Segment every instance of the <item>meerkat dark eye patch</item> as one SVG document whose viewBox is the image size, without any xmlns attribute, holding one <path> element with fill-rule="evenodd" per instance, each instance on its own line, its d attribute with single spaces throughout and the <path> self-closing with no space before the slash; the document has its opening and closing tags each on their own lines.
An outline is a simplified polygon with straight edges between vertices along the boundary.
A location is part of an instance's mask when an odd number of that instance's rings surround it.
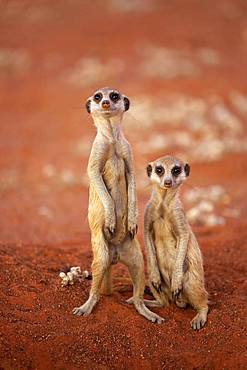
<svg viewBox="0 0 247 370">
<path fill-rule="evenodd" d="M 130 106 L 130 102 L 128 98 L 126 97 L 124 97 L 124 107 L 126 112 L 128 110 Z"/>
<path fill-rule="evenodd" d="M 85 107 L 86 105 L 86 109 L 88 113 L 91 113 L 91 101 L 89 100 L 87 101 Z"/>
<path fill-rule="evenodd" d="M 152 172 L 152 166 L 153 165 L 149 164 L 148 165 L 146 168 L 146 170 L 148 177 L 150 177 Z"/>
<path fill-rule="evenodd" d="M 120 95 L 116 92 L 111 92 L 109 95 L 110 99 L 114 102 L 116 102 L 120 99 Z"/>
<path fill-rule="evenodd" d="M 180 166 L 174 166 L 171 171 L 172 175 L 176 177 L 180 175 L 182 170 Z"/>
<path fill-rule="evenodd" d="M 155 172 L 158 176 L 162 176 L 165 172 L 164 168 L 161 166 L 156 166 L 155 168 Z"/>
<path fill-rule="evenodd" d="M 98 103 L 102 100 L 103 96 L 102 93 L 96 93 L 93 98 L 96 103 Z"/>
<path fill-rule="evenodd" d="M 188 163 L 186 164 L 185 165 L 184 170 L 187 177 L 189 176 L 190 172 L 190 167 Z"/>
</svg>

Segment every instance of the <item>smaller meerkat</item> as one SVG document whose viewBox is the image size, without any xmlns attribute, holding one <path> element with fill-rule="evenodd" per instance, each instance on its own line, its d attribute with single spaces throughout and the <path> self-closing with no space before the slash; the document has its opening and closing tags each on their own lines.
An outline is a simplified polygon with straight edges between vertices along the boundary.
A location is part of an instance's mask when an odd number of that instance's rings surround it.
<svg viewBox="0 0 247 370">
<path fill-rule="evenodd" d="M 152 307 L 161 307 L 169 304 L 170 301 L 174 301 L 178 307 L 184 308 L 188 303 L 197 310 L 197 314 L 191 322 L 192 329 L 199 329 L 203 327 L 207 321 L 208 305 L 208 294 L 204 286 L 204 273 L 201 252 L 195 236 L 186 218 L 179 196 L 179 188 L 189 175 L 191 167 L 180 160 L 171 156 L 165 156 L 149 164 L 146 169 L 153 186 L 152 196 L 147 205 L 145 211 L 144 227 L 145 245 L 147 256 L 150 288 L 155 299 L 155 301 L 145 300 L 145 304 Z"/>
</svg>

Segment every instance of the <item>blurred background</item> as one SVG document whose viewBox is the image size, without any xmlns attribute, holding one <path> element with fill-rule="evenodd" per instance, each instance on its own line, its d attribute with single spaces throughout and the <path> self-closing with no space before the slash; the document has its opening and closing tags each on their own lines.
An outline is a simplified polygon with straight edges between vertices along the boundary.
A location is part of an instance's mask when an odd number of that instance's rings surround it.
<svg viewBox="0 0 247 370">
<path fill-rule="evenodd" d="M 246 72 L 247 52 L 247 2 L 243 0 L 58 0 L 0 0 L 0 279 L 1 283 L 0 296 L 0 361 L 2 369 L 147 369 L 246 369 L 246 301 L 247 177 L 247 94 Z M 101 86 L 110 86 L 119 90 L 129 97 L 132 106 L 124 116 L 124 131 L 134 153 L 140 216 L 138 237 L 143 247 L 143 211 L 151 190 L 145 171 L 148 162 L 166 154 L 177 155 L 191 164 L 191 175 L 182 189 L 182 197 L 189 221 L 193 226 L 204 256 L 206 287 L 210 294 L 210 312 L 208 324 L 200 333 L 194 333 L 188 324 L 194 315 L 193 309 L 179 310 L 174 305 L 155 311 L 165 318 L 165 324 L 158 327 L 146 321 L 124 302 L 132 294 L 115 292 L 111 297 L 102 297 L 93 314 L 84 320 L 69 314 L 74 306 L 81 305 L 88 297 L 91 281 L 85 280 L 70 287 L 61 287 L 59 273 L 70 265 L 90 270 L 92 260 L 89 229 L 87 221 L 88 193 L 87 163 L 95 133 L 91 117 L 85 110 L 85 100 Z M 119 264 L 113 272 L 120 277 L 129 275 L 123 266 Z"/>
<path fill-rule="evenodd" d="M 0 166 L 1 218 L 0 241 L 12 243 L 38 243 L 89 240 L 89 233 L 86 219 L 88 183 L 86 167 L 95 132 L 91 119 L 85 109 L 85 100 L 94 90 L 105 85 L 117 88 L 130 98 L 131 108 L 124 118 L 124 131 L 133 148 L 134 153 L 141 215 L 150 191 L 145 173 L 146 164 L 151 160 L 168 153 L 175 154 L 190 162 L 192 168 L 191 177 L 184 189 L 183 195 L 191 222 L 197 225 L 217 226 L 240 217 L 246 190 L 243 180 L 246 169 L 246 149 L 247 92 L 246 79 L 247 41 L 247 3 L 242 0 L 199 1 L 159 0 L 108 0 L 102 1 L 0 0 L 0 107 L 1 111 Z M 241 176 L 233 172 L 238 169 Z"/>
</svg>

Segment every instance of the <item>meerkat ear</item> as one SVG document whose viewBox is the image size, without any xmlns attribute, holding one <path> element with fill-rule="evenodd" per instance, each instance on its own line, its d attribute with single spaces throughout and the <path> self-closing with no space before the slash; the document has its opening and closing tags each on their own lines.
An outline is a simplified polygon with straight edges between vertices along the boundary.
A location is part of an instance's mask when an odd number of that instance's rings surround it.
<svg viewBox="0 0 247 370">
<path fill-rule="evenodd" d="M 130 102 L 128 98 L 126 97 L 124 97 L 123 101 L 124 99 L 124 106 L 126 112 L 128 110 L 130 106 Z"/>
<path fill-rule="evenodd" d="M 186 176 L 188 177 L 190 173 L 190 167 L 188 163 L 186 163 L 184 169 Z"/>
<path fill-rule="evenodd" d="M 87 100 L 86 105 L 85 104 L 87 112 L 90 113 L 91 113 L 91 100 Z"/>
<path fill-rule="evenodd" d="M 152 172 L 152 165 L 150 164 L 148 164 L 146 168 L 146 170 L 148 177 L 150 177 Z"/>
</svg>

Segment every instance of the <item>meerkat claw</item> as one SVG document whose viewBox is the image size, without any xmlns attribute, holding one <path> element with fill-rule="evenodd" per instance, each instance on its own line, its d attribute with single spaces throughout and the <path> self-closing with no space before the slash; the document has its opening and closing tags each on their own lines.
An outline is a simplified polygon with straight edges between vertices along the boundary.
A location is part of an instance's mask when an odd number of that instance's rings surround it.
<svg viewBox="0 0 247 370">
<path fill-rule="evenodd" d="M 72 311 L 73 314 L 77 316 L 79 316 L 83 315 L 83 313 L 80 308 L 75 307 Z"/>
<path fill-rule="evenodd" d="M 165 321 L 164 318 L 160 317 L 159 317 L 157 314 L 158 318 L 155 317 L 149 320 L 152 321 L 154 323 L 161 324 Z"/>
<path fill-rule="evenodd" d="M 108 229 L 110 234 L 113 236 L 115 233 L 115 228 L 113 227 L 109 227 Z"/>
<path fill-rule="evenodd" d="M 107 238 L 111 239 L 114 235 L 115 233 L 115 228 L 107 227 L 105 227 L 104 230 L 104 232 Z"/>
<path fill-rule="evenodd" d="M 131 238 L 131 239 L 135 239 L 134 238 L 137 233 L 138 227 L 136 224 L 134 227 L 130 227 L 129 230 L 129 234 Z"/>
<path fill-rule="evenodd" d="M 201 318 L 194 318 L 191 322 L 191 327 L 195 330 L 199 330 L 205 325 L 205 321 Z"/>
<path fill-rule="evenodd" d="M 172 292 L 172 296 L 175 301 L 177 298 L 178 298 L 181 291 L 181 289 L 176 289 L 176 290 Z"/>
<path fill-rule="evenodd" d="M 201 308 L 198 313 L 191 321 L 191 327 L 195 330 L 199 330 L 204 326 L 207 321 L 207 317 L 208 309 L 207 307 L 202 309 Z"/>
<path fill-rule="evenodd" d="M 151 283 L 155 290 L 159 293 L 161 293 L 162 290 L 161 285 L 162 284 L 157 284 L 153 282 Z"/>
<path fill-rule="evenodd" d="M 159 293 L 161 292 L 161 285 L 160 284 L 156 284 L 153 282 L 151 283 L 155 290 Z"/>
<path fill-rule="evenodd" d="M 132 231 L 129 231 L 130 238 L 133 239 L 134 239 L 135 235 L 135 231 L 131 230 Z"/>
<path fill-rule="evenodd" d="M 87 316 L 89 315 L 91 311 L 90 312 L 86 310 L 81 309 L 83 308 L 77 307 L 79 308 L 75 307 L 72 311 L 72 313 L 76 316 Z"/>
</svg>

